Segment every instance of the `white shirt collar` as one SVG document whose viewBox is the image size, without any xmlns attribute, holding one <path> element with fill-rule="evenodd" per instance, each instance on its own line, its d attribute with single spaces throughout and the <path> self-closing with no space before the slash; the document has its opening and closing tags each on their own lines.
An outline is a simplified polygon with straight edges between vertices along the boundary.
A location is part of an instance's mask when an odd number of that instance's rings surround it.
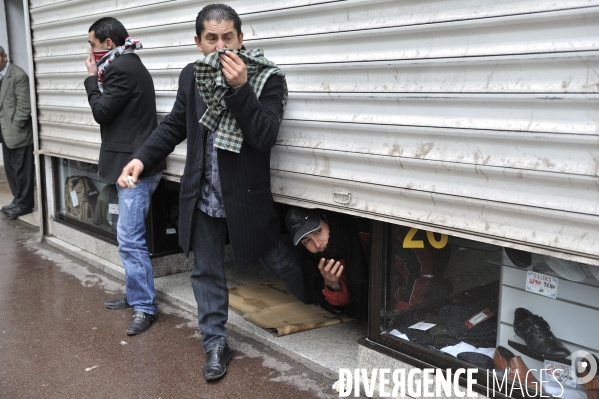
<svg viewBox="0 0 599 399">
<path fill-rule="evenodd" d="M 10 63 L 10 61 L 7 61 L 7 62 L 3 70 L 0 71 L 0 79 L 3 78 L 7 71 L 8 67 Z"/>
</svg>

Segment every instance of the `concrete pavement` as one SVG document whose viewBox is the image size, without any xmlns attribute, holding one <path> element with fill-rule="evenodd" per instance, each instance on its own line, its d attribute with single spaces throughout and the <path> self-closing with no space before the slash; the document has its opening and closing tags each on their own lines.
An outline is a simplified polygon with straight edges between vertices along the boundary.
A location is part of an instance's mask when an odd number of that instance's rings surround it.
<svg viewBox="0 0 599 399">
<path fill-rule="evenodd" d="M 132 310 L 108 310 L 103 307 L 103 300 L 123 295 L 123 282 L 81 261 L 40 242 L 38 230 L 20 220 L 10 221 L 0 214 L 0 398 L 229 398 L 233 397 L 256 398 L 319 398 L 336 397 L 331 388 L 333 381 L 273 350 L 269 346 L 232 332 L 229 343 L 235 354 L 226 377 L 214 383 L 206 383 L 200 372 L 205 358 L 202 350 L 195 316 L 162 302 L 158 319 L 150 330 L 132 338 L 125 334 Z"/>
</svg>

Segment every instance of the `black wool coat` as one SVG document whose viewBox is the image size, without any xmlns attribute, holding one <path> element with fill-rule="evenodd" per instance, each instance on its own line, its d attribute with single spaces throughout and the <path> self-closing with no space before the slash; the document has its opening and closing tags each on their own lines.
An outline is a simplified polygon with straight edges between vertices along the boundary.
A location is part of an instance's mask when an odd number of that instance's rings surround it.
<svg viewBox="0 0 599 399">
<path fill-rule="evenodd" d="M 223 201 L 235 263 L 240 267 L 256 259 L 276 245 L 280 234 L 280 224 L 273 206 L 273 200 L 270 188 L 270 150 L 274 146 L 279 130 L 279 117 L 282 111 L 282 101 L 284 93 L 284 82 L 282 77 L 273 75 L 267 80 L 259 99 L 248 83 L 225 97 L 226 104 L 232 111 L 241 129 L 244 139 L 240 154 L 218 149 L 218 162 Z M 179 77 L 179 86 L 175 103 L 171 111 L 134 155 L 147 168 L 153 169 L 173 151 L 176 145 L 187 139 L 187 156 L 180 187 L 179 214 L 179 243 L 186 255 L 191 249 L 191 237 L 193 217 L 199 199 L 207 130 L 199 121 L 207 108 L 197 89 L 194 74 L 194 64 L 190 63 L 184 68 Z"/>
<path fill-rule="evenodd" d="M 119 55 L 105 70 L 103 82 L 104 91 L 100 92 L 97 81 L 97 76 L 89 76 L 84 82 L 94 119 L 100 126 L 102 140 L 99 157 L 98 168 L 100 179 L 105 183 L 115 183 L 122 172 L 123 167 L 129 162 L 133 153 L 141 146 L 157 125 L 157 118 L 154 85 L 150 74 L 137 55 L 133 53 Z M 146 172 L 154 173 L 163 170 L 167 167 L 165 161 L 157 164 Z"/>
</svg>

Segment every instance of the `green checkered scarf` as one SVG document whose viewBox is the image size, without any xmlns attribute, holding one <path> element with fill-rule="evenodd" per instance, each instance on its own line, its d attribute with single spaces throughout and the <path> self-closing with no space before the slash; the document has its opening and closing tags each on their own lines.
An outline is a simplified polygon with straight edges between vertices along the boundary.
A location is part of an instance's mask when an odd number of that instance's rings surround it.
<svg viewBox="0 0 599 399">
<path fill-rule="evenodd" d="M 240 153 L 243 141 L 243 135 L 231 110 L 227 108 L 224 98 L 230 88 L 221 70 L 220 55 L 226 51 L 231 51 L 238 55 L 246 65 L 249 83 L 258 97 L 259 97 L 268 78 L 274 74 L 284 77 L 284 72 L 272 62 L 265 58 L 262 49 L 246 50 L 233 50 L 221 49 L 201 58 L 195 62 L 195 76 L 197 87 L 207 107 L 206 111 L 199 122 L 211 131 L 216 132 L 214 146 L 221 149 Z M 288 97 L 287 86 L 285 80 L 284 97 L 282 101 L 283 110 L 279 118 L 279 122 L 282 120 Z"/>
</svg>

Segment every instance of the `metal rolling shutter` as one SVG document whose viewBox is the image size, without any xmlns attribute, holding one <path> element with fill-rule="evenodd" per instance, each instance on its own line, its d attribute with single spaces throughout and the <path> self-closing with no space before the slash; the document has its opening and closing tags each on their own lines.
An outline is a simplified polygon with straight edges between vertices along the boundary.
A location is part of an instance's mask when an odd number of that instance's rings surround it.
<svg viewBox="0 0 599 399">
<path fill-rule="evenodd" d="M 211 1 L 180 1 L 146 0 L 120 1 L 109 0 L 81 1 L 31 0 L 30 4 L 31 24 L 38 100 L 40 131 L 40 148 L 45 154 L 97 163 L 99 153 L 100 139 L 99 127 L 94 121 L 88 104 L 83 82 L 87 75 L 84 62 L 88 52 L 87 33 L 90 25 L 99 18 L 109 15 L 118 19 L 127 27 L 129 34 L 139 37 L 145 48 L 137 53 L 152 74 L 157 92 L 157 107 L 160 119 L 171 110 L 176 95 L 178 75 L 183 67 L 200 56 L 194 44 L 195 20 L 198 11 Z M 238 11 L 247 24 L 255 16 L 271 15 L 278 9 L 296 9 L 311 4 L 325 3 L 332 0 L 286 0 L 277 2 L 250 0 L 236 0 L 227 3 Z M 167 160 L 169 175 L 180 176 L 183 172 L 186 150 L 185 142 L 176 148 L 174 152 Z"/>
<path fill-rule="evenodd" d="M 267 56 L 285 69 L 291 95 L 277 145 L 272 153 L 272 188 L 277 201 L 334 210 L 522 248 L 535 247 L 537 252 L 549 252 L 599 265 L 599 187 L 599 119 L 597 95 L 599 88 L 599 0 L 542 1 L 524 0 L 384 1 L 380 0 L 314 1 L 237 1 L 228 2 L 242 15 L 246 46 L 263 48 Z M 31 9 L 41 127 L 41 149 L 53 155 L 96 160 L 100 133 L 91 116 L 82 83 L 85 77 L 86 32 L 92 21 L 109 13 L 122 21 L 146 46 L 138 53 L 154 77 L 159 111 L 163 115 L 172 107 L 180 68 L 199 57 L 192 40 L 195 16 L 206 1 L 127 1 L 80 1 L 60 2 L 31 0 Z M 185 153 L 184 142 L 169 159 L 169 173 L 181 175 Z"/>
</svg>

